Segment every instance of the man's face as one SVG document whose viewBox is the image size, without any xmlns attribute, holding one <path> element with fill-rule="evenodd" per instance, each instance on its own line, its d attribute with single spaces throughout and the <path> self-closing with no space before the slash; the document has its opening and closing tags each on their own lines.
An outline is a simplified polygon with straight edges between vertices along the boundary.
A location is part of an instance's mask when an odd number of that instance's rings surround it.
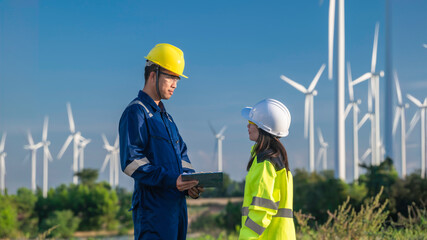
<svg viewBox="0 0 427 240">
<path fill-rule="evenodd" d="M 168 100 L 173 94 L 177 86 L 177 84 L 179 80 L 179 75 L 165 69 L 161 69 L 159 75 L 159 90 L 162 97 L 162 99 L 164 99 Z"/>
</svg>

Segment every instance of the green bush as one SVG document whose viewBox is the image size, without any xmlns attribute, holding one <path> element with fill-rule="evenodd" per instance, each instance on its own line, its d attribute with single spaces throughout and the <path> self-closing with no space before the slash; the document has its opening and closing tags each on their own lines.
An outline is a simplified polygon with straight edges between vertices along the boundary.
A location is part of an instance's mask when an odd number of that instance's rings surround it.
<svg viewBox="0 0 427 240">
<path fill-rule="evenodd" d="M 9 196 L 0 194 L 0 238 L 8 238 L 14 236 L 15 236 L 17 227 L 18 226 L 17 219 L 17 211 L 15 206 L 12 201 L 12 200 Z"/>
<path fill-rule="evenodd" d="M 48 236 L 58 238 L 68 238 L 72 237 L 74 233 L 77 229 L 79 225 L 80 219 L 74 216 L 72 210 L 63 210 L 61 211 L 54 211 L 42 224 L 42 230 L 46 231 L 50 229 L 54 228 Z"/>
</svg>

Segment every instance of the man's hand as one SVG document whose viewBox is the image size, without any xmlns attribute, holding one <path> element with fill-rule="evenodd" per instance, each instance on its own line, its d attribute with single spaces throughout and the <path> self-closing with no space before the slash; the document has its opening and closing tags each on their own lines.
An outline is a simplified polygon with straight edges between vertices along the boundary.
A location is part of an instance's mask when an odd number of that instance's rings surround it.
<svg viewBox="0 0 427 240">
<path fill-rule="evenodd" d="M 176 185 L 177 189 L 180 191 L 184 191 L 192 188 L 196 186 L 199 182 L 198 180 L 184 181 L 182 181 L 182 175 L 181 175 L 177 178 Z"/>
<path fill-rule="evenodd" d="M 199 186 L 200 187 L 192 187 L 192 188 L 188 190 L 188 193 L 191 198 L 195 199 L 199 198 L 201 193 L 204 192 L 204 188 Z"/>
</svg>

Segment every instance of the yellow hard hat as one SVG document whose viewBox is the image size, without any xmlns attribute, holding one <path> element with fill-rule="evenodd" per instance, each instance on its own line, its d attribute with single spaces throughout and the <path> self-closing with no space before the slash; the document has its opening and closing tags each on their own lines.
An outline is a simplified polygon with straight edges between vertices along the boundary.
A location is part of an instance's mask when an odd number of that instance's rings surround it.
<svg viewBox="0 0 427 240">
<path fill-rule="evenodd" d="M 145 58 L 150 61 L 161 66 L 162 67 L 168 70 L 185 78 L 189 78 L 183 74 L 185 63 L 183 51 L 178 48 L 170 44 L 165 43 L 161 43 L 156 45 L 149 53 Z"/>
</svg>

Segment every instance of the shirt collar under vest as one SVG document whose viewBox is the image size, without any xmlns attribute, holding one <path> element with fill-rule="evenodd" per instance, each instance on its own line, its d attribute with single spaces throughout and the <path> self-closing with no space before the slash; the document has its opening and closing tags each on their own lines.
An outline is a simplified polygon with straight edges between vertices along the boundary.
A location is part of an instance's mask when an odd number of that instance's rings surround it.
<svg viewBox="0 0 427 240">
<path fill-rule="evenodd" d="M 161 112 L 166 112 L 166 110 L 163 103 L 160 101 L 158 106 L 151 97 L 146 93 L 141 90 L 140 90 L 138 94 L 138 98 L 143 102 L 149 104 L 154 112 L 160 111 Z"/>
</svg>

